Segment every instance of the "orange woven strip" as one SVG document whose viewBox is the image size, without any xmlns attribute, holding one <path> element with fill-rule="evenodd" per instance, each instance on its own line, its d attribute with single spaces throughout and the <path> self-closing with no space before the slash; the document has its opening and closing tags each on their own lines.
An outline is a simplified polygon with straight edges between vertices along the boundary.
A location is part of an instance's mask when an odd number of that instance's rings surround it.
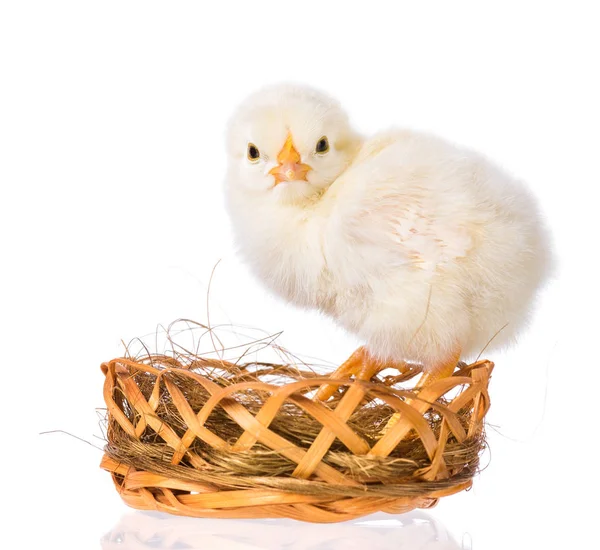
<svg viewBox="0 0 600 550">
<path fill-rule="evenodd" d="M 113 398 L 113 394 L 115 382 L 115 370 L 114 365 L 106 370 L 106 376 L 103 389 L 104 399 L 107 406 L 107 411 L 118 423 L 129 436 L 137 439 L 134 426 L 133 425 L 126 416 L 116 404 Z"/>
<path fill-rule="evenodd" d="M 123 484 L 124 488 L 130 490 L 145 488 L 151 488 L 156 487 L 202 493 L 213 493 L 219 491 L 219 488 L 215 485 L 190 481 L 167 477 L 162 475 L 143 471 L 133 471 L 126 474 Z"/>
<path fill-rule="evenodd" d="M 194 441 L 196 437 L 213 447 L 223 450 L 229 450 L 231 445 L 199 423 L 196 415 L 183 395 L 176 385 L 170 381 L 168 377 L 163 377 L 166 386 L 176 407 L 189 428 L 181 439 L 183 449 L 188 449 Z M 178 464 L 186 453 L 181 450 L 175 452 L 171 460 L 171 464 Z"/>
<path fill-rule="evenodd" d="M 417 410 L 420 415 L 424 414 L 432 405 L 430 404 L 452 389 L 460 385 L 468 384 L 471 379 L 462 377 L 453 377 L 436 381 L 419 392 L 418 397 L 411 402 L 410 406 Z M 385 457 L 389 455 L 397 445 L 408 433 L 413 427 L 412 423 L 405 418 L 401 418 L 373 447 L 369 456 L 380 456 Z"/>
<path fill-rule="evenodd" d="M 266 427 L 268 427 L 287 399 L 300 407 L 316 419 L 323 425 L 328 427 L 354 454 L 366 454 L 370 449 L 368 443 L 358 435 L 330 409 L 321 403 L 304 397 L 292 394 L 303 389 L 308 390 L 315 386 L 323 385 L 323 380 L 308 380 L 289 384 L 281 387 L 268 385 L 256 389 L 265 389 L 269 391 L 273 391 L 273 395 L 268 399 L 256 416 L 256 420 Z M 249 450 L 256 442 L 251 433 L 245 432 L 234 445 L 233 450 Z"/>
<path fill-rule="evenodd" d="M 294 471 L 292 476 L 303 479 L 309 478 L 318 467 L 323 457 L 327 452 L 335 438 L 335 433 L 328 427 L 323 427 L 307 452 Z M 362 399 L 364 395 L 364 390 L 359 385 L 355 384 L 349 388 L 335 410 L 335 414 L 339 417 L 341 421 L 347 421 L 350 416 Z"/>
<path fill-rule="evenodd" d="M 273 432 L 256 421 L 255 417 L 240 404 L 228 396 L 232 391 L 232 387 L 222 388 L 210 381 L 194 373 L 187 373 L 202 384 L 212 395 L 197 415 L 200 422 L 204 423 L 216 405 L 221 405 L 231 418 L 235 421 L 246 431 L 252 433 L 257 441 L 297 463 L 301 462 L 306 454 L 306 452 L 284 438 Z M 314 474 L 326 481 L 347 485 L 358 485 L 353 481 L 348 479 L 339 472 L 326 464 L 321 464 L 314 470 Z"/>
<path fill-rule="evenodd" d="M 177 452 L 187 453 L 191 463 L 196 467 L 202 467 L 206 465 L 206 461 L 193 453 L 183 446 L 181 441 L 172 428 L 159 419 L 131 377 L 121 374 L 117 374 L 117 378 L 123 385 L 126 390 L 129 397 L 130 405 L 138 411 L 145 422 L 172 448 Z"/>
</svg>

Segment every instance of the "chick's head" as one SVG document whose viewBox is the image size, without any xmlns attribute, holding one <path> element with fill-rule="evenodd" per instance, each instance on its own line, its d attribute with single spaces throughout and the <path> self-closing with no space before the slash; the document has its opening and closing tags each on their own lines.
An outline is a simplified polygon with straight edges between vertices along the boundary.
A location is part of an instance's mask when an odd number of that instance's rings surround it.
<svg viewBox="0 0 600 550">
<path fill-rule="evenodd" d="M 228 192 L 233 194 L 252 196 L 272 201 L 296 204 L 300 206 L 317 198 L 334 182 L 350 163 L 358 147 L 358 137 L 350 127 L 347 116 L 336 101 L 324 94 L 308 88 L 289 85 L 280 85 L 258 91 L 249 97 L 241 104 L 231 120 L 227 138 L 228 164 Z"/>
</svg>

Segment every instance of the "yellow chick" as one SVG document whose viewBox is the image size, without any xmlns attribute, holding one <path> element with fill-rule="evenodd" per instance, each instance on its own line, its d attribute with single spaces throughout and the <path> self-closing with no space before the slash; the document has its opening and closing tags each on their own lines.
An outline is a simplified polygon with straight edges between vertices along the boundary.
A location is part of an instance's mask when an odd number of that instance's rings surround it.
<svg viewBox="0 0 600 550">
<path fill-rule="evenodd" d="M 526 187 L 477 153 L 457 146 L 434 136 L 405 129 L 393 129 L 367 138 L 356 133 L 337 101 L 317 91 L 294 85 L 279 85 L 255 92 L 240 105 L 229 125 L 227 139 L 228 165 L 225 188 L 228 208 L 241 254 L 257 277 L 281 297 L 296 305 L 321 311 L 366 343 L 336 374 L 362 373 L 365 379 L 385 366 L 418 361 L 431 378 L 451 375 L 459 359 L 476 356 L 491 341 L 490 348 L 510 343 L 526 321 L 535 293 L 548 274 L 551 262 L 548 239 L 536 202 Z"/>
</svg>

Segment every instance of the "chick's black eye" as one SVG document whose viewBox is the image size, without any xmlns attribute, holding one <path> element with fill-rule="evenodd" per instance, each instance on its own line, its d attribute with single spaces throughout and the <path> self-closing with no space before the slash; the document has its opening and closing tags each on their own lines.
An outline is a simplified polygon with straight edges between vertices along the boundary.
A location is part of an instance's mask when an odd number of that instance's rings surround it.
<svg viewBox="0 0 600 550">
<path fill-rule="evenodd" d="M 258 149 L 254 144 L 250 143 L 249 145 L 248 143 L 247 155 L 249 160 L 254 161 L 258 160 L 260 156 L 260 153 Z"/>
<path fill-rule="evenodd" d="M 321 154 L 326 153 L 329 149 L 329 143 L 327 137 L 323 136 L 317 143 L 316 148 L 316 152 Z"/>
</svg>

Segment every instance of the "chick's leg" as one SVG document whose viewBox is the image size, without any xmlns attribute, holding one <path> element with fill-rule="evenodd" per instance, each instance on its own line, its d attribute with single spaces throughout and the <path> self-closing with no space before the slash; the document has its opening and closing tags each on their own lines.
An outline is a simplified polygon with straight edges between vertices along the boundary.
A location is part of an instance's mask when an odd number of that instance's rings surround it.
<svg viewBox="0 0 600 550">
<path fill-rule="evenodd" d="M 365 362 L 366 358 L 366 352 L 365 348 L 361 346 L 341 365 L 333 372 L 330 378 L 336 379 L 341 379 L 348 378 L 352 375 L 357 375 Z M 315 399 L 325 401 L 329 399 L 337 390 L 339 386 L 331 385 L 324 385 L 319 388 L 315 396 Z"/>
<path fill-rule="evenodd" d="M 416 386 L 417 389 L 425 387 L 438 380 L 452 376 L 457 365 L 460 359 L 460 349 L 456 349 L 445 361 L 443 361 L 426 369 L 423 373 Z"/>
</svg>

